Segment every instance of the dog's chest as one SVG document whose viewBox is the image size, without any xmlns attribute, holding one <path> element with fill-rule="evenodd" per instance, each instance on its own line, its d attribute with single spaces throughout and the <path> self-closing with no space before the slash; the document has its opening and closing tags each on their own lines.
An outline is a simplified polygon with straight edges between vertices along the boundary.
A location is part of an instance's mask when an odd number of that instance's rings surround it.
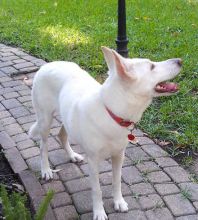
<svg viewBox="0 0 198 220">
<path fill-rule="evenodd" d="M 118 154 L 122 152 L 126 147 L 128 142 L 127 139 L 128 138 L 120 140 L 115 138 L 114 140 L 110 140 L 105 142 L 101 146 L 99 153 L 101 156 L 101 157 L 105 159 Z"/>
</svg>

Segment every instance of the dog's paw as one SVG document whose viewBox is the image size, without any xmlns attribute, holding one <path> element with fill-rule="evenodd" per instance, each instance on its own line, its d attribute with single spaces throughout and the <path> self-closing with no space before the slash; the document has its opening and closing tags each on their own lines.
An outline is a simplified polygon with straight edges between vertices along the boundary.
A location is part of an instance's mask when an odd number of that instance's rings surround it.
<svg viewBox="0 0 198 220">
<path fill-rule="evenodd" d="M 94 215 L 93 219 L 96 220 L 107 220 L 108 219 L 104 209 L 100 209 L 102 210 L 96 210 L 94 211 Z"/>
<path fill-rule="evenodd" d="M 128 210 L 128 205 L 126 201 L 122 198 L 122 199 L 115 201 L 114 202 L 114 209 L 117 211 L 123 212 L 127 212 Z"/>
<path fill-rule="evenodd" d="M 48 180 L 53 179 L 53 170 L 49 168 L 47 168 L 42 170 L 41 171 L 42 179 Z"/>
<path fill-rule="evenodd" d="M 74 162 L 80 162 L 84 160 L 84 157 L 77 153 L 73 152 L 70 156 L 71 161 Z"/>
</svg>

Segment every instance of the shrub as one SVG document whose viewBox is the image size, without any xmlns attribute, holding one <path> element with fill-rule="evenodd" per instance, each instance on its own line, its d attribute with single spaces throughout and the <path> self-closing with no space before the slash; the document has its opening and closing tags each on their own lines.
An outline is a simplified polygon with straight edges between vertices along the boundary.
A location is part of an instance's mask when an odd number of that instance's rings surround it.
<svg viewBox="0 0 198 220">
<path fill-rule="evenodd" d="M 5 186 L 1 185 L 0 188 L 0 200 L 2 204 L 3 210 L 3 214 L 6 219 L 7 220 L 17 220 L 21 219 L 26 220 L 32 220 L 31 214 L 27 207 L 25 205 L 27 202 L 27 196 L 25 195 L 21 195 L 20 193 L 14 192 L 9 195 L 6 190 Z M 44 217 L 47 211 L 47 209 L 51 200 L 53 197 L 54 193 L 53 191 L 49 191 L 43 200 L 37 212 L 33 218 L 35 220 L 42 220 Z"/>
</svg>

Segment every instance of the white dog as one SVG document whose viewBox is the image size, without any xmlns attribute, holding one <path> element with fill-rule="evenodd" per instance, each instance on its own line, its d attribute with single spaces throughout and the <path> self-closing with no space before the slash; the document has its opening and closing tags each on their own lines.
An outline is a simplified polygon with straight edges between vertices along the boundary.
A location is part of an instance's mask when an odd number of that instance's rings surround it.
<svg viewBox="0 0 198 220">
<path fill-rule="evenodd" d="M 54 112 L 57 111 L 60 113 L 63 125 L 60 131 L 59 137 L 69 156 L 73 162 L 82 161 L 83 157 L 72 150 L 69 143 L 68 139 L 82 146 L 87 156 L 88 162 L 90 169 L 90 179 L 92 190 L 94 220 L 103 220 L 107 219 L 102 200 L 102 195 L 99 183 L 98 169 L 98 165 L 101 160 L 111 157 L 112 161 L 113 181 L 113 189 L 114 209 L 123 212 L 128 211 L 128 206 L 123 197 L 121 191 L 121 169 L 128 140 L 129 128 L 133 127 L 135 123 L 139 121 L 144 111 L 151 103 L 153 97 L 174 94 L 178 89 L 176 83 L 163 82 L 175 77 L 179 73 L 182 63 L 180 59 L 171 59 L 161 62 L 153 62 L 148 59 L 134 59 L 124 58 L 115 51 L 103 46 L 102 49 L 109 70 L 108 72 L 109 76 L 103 85 L 94 80 L 87 72 L 82 69 L 76 63 L 59 61 L 46 64 L 39 70 L 34 79 L 32 93 L 33 105 L 37 116 L 37 120 L 31 128 L 30 133 L 31 136 L 39 135 L 41 139 L 40 147 L 41 153 L 41 169 L 42 177 L 48 179 L 53 178 L 52 170 L 50 168 L 48 158 L 47 141 Z"/>
</svg>

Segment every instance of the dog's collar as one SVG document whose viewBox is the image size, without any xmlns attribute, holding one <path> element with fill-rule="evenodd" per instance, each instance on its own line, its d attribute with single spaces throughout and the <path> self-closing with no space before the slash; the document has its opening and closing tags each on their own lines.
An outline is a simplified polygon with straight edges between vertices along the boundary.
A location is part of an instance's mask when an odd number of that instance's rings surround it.
<svg viewBox="0 0 198 220">
<path fill-rule="evenodd" d="M 124 127 L 128 127 L 132 125 L 132 124 L 136 124 L 134 122 L 125 120 L 123 118 L 119 117 L 116 115 L 110 110 L 105 106 L 105 107 L 107 111 L 114 121 L 118 123 L 120 126 Z"/>
</svg>

